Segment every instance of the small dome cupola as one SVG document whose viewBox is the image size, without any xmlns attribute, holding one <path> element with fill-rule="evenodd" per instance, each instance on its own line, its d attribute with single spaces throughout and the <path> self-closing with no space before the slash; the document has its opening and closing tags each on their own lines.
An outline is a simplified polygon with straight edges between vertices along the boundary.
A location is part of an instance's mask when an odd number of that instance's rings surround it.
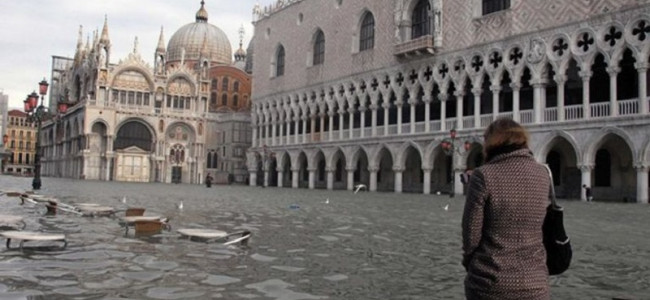
<svg viewBox="0 0 650 300">
<path fill-rule="evenodd" d="M 201 22 L 203 23 L 207 23 L 208 19 L 208 14 L 205 8 L 204 7 L 205 2 L 202 0 L 201 2 L 201 6 L 197 13 L 196 14 L 196 21 L 197 23 Z"/>
</svg>

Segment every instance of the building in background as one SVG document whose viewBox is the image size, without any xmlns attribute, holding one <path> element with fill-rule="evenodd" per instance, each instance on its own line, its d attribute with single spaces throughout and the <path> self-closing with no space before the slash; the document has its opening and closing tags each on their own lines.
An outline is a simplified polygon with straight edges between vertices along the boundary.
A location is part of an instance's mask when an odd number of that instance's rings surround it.
<svg viewBox="0 0 650 300">
<path fill-rule="evenodd" d="M 9 141 L 8 140 L 8 135 L 5 137 L 6 133 L 8 118 L 8 95 L 6 95 L 0 91 L 0 174 L 4 172 L 4 166 L 8 160 L 10 154 L 9 154 L 5 140 Z"/>
<path fill-rule="evenodd" d="M 7 133 L 8 137 L 7 144 L 7 148 L 11 153 L 6 164 L 4 171 L 10 174 L 25 175 L 29 175 L 33 174 L 34 166 L 34 158 L 36 150 L 36 127 L 34 123 L 28 121 L 28 116 L 25 112 L 18 110 L 12 110 L 8 112 Z"/>
<path fill-rule="evenodd" d="M 162 29 L 153 56 L 153 67 L 143 60 L 136 37 L 131 53 L 116 64 L 111 62 L 112 47 L 107 19 L 101 32 L 94 32 L 84 44 L 81 28 L 74 58 L 54 56 L 52 64 L 52 85 L 50 95 L 50 109 L 56 116 L 44 125 L 41 137 L 44 149 L 43 174 L 49 176 L 139 182 L 200 183 L 209 171 L 220 182 L 245 182 L 248 176 L 245 152 L 250 146 L 250 104 L 251 76 L 244 71 L 246 54 L 241 45 L 233 57 L 230 41 L 222 30 L 208 22 L 208 14 L 202 1 L 194 22 L 183 26 L 174 33 L 166 46 Z M 59 103 L 67 103 L 70 107 L 65 111 L 56 111 Z"/>
<path fill-rule="evenodd" d="M 650 156 L 648 82 L 647 70 L 650 51 L 650 8 L 648 1 L 608 0 L 585 3 L 572 1 L 512 1 L 490 0 L 395 0 L 321 1 L 280 1 L 263 9 L 258 6 L 254 10 L 255 21 L 253 72 L 253 148 L 247 153 L 252 185 L 258 182 L 254 177 L 264 177 L 263 184 L 299 188 L 351 188 L 360 182 L 373 190 L 428 193 L 436 191 L 462 193 L 459 174 L 482 164 L 482 133 L 496 118 L 511 118 L 525 125 L 531 133 L 531 148 L 537 160 L 550 166 L 559 196 L 585 199 L 582 184 L 593 187 L 594 196 L 600 200 L 648 202 Z"/>
</svg>

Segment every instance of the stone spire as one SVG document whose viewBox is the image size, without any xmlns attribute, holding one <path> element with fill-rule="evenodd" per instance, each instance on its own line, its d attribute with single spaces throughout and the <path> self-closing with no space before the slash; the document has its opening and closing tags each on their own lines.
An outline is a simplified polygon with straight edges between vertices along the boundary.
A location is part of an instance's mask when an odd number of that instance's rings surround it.
<svg viewBox="0 0 650 300">
<path fill-rule="evenodd" d="M 77 51 L 80 52 L 82 50 L 83 46 L 83 27 L 81 24 L 79 27 L 78 37 L 77 46 Z"/>
<path fill-rule="evenodd" d="M 106 46 L 110 45 L 110 40 L 108 30 L 107 15 L 105 15 L 105 19 L 102 31 L 101 37 L 99 41 L 102 44 L 106 45 Z"/>
<path fill-rule="evenodd" d="M 208 48 L 208 41 L 207 32 L 206 32 L 203 39 L 202 46 L 200 52 L 200 56 L 204 58 L 209 58 L 206 56 L 209 56 L 210 52 Z"/>
<path fill-rule="evenodd" d="M 136 35 L 134 41 L 133 54 L 138 54 L 138 47 L 139 45 L 138 38 Z"/>
<path fill-rule="evenodd" d="M 196 22 L 199 23 L 207 23 L 208 19 L 208 14 L 205 8 L 204 7 L 205 2 L 202 0 L 200 9 L 197 11 L 196 16 Z"/>
<path fill-rule="evenodd" d="M 162 25 L 161 28 L 158 44 L 156 50 L 159 53 L 165 53 L 166 51 L 164 40 L 163 29 Z"/>
</svg>

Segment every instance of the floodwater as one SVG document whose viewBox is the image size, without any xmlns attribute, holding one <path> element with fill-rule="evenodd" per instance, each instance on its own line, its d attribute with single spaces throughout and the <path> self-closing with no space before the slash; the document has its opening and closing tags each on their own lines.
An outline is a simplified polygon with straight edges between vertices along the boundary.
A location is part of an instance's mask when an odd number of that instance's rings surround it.
<svg viewBox="0 0 650 300">
<path fill-rule="evenodd" d="M 54 196 L 64 203 L 94 202 L 123 209 L 127 206 L 147 208 L 147 214 L 168 216 L 173 230 L 149 237 L 126 236 L 115 217 L 84 217 L 63 213 L 45 217 L 45 207 L 21 206 L 18 198 L 1 197 L 0 214 L 11 214 L 26 217 L 27 230 L 66 233 L 69 244 L 65 250 L 48 252 L 39 250 L 9 251 L 4 248 L 4 240 L 0 241 L 0 299 L 275 299 L 280 300 L 323 299 L 463 299 L 463 279 L 465 274 L 461 264 L 461 220 L 464 198 L 458 197 L 379 193 L 354 193 L 346 191 L 301 190 L 236 186 L 214 186 L 210 188 L 191 185 L 138 184 L 44 178 L 41 194 Z M 561 201 L 565 208 L 566 225 L 574 246 L 574 259 L 569 271 L 550 280 L 553 299 L 650 299 L 650 206 L 635 204 L 589 203 Z M 230 232 L 243 229 L 251 230 L 254 234 L 247 247 L 198 242 L 180 238 L 175 230 L 180 228 L 211 228 Z M 31 178 L 0 176 L 0 189 L 30 189 Z M 181 211 L 177 207 L 181 200 L 184 205 Z M 442 209 L 449 203 L 449 211 Z"/>
</svg>

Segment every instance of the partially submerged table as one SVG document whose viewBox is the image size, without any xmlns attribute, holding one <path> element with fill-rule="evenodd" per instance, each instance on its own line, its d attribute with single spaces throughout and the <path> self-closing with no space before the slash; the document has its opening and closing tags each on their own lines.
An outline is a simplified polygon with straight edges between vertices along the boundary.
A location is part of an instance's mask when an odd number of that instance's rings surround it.
<svg viewBox="0 0 650 300">
<path fill-rule="evenodd" d="M 67 248 L 67 242 L 66 238 L 64 234 L 57 234 L 36 232 L 24 231 L 5 231 L 0 233 L 0 235 L 7 239 L 6 247 L 11 250 L 19 249 L 22 251 L 24 247 L 24 242 L 35 241 L 44 241 L 63 242 L 62 246 L 58 247 L 58 251 Z M 19 248 L 11 248 L 10 244 L 12 239 L 20 240 Z"/>
</svg>

